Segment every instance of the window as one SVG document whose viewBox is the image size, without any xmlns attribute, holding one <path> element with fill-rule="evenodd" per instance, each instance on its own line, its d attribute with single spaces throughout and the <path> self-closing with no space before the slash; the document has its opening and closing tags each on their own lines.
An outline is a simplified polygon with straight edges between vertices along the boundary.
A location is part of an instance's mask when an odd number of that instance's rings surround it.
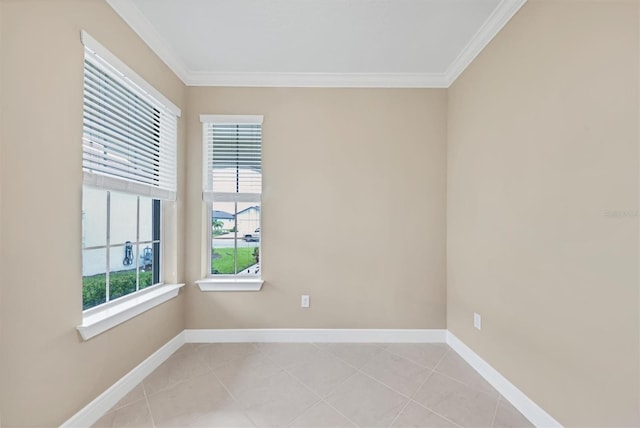
<svg viewBox="0 0 640 428">
<path fill-rule="evenodd" d="M 238 116 L 204 115 L 200 117 L 203 124 L 203 155 L 204 161 L 203 198 L 208 204 L 209 217 L 207 234 L 209 261 L 207 268 L 209 278 L 232 279 L 241 279 L 260 278 L 261 235 L 262 151 L 262 116 Z"/>
<path fill-rule="evenodd" d="M 153 285 L 160 283 L 160 200 L 84 186 L 83 194 L 83 309 L 87 309 Z"/>
<path fill-rule="evenodd" d="M 161 201 L 176 200 L 176 184 L 177 118 L 180 112 L 176 107 L 83 31 L 82 37 L 85 48 L 84 76 L 83 151 L 82 161 L 83 173 L 82 257 L 83 261 L 83 311 L 161 283 L 162 262 L 161 251 Z"/>
</svg>

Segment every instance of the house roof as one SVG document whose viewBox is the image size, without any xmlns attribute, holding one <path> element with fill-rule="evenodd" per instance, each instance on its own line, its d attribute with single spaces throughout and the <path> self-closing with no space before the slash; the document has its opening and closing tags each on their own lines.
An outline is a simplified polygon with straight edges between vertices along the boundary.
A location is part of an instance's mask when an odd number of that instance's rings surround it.
<svg viewBox="0 0 640 428">
<path fill-rule="evenodd" d="M 260 211 L 260 206 L 252 206 L 238 212 L 237 215 L 241 214 L 242 213 L 246 212 L 250 210 L 253 210 Z"/>
<path fill-rule="evenodd" d="M 213 219 L 222 220 L 232 220 L 234 219 L 234 215 L 224 211 L 214 210 L 212 212 L 212 217 Z"/>
</svg>

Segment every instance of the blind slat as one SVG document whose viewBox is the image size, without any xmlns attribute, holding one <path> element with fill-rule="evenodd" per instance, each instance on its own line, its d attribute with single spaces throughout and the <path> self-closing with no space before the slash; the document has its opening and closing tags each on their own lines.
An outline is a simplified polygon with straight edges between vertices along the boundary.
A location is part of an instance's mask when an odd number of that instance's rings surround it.
<svg viewBox="0 0 640 428">
<path fill-rule="evenodd" d="M 204 158 L 203 162 L 205 170 L 203 188 L 203 197 L 205 201 L 252 202 L 258 201 L 262 190 L 262 125 L 254 123 L 225 123 L 203 122 L 203 134 L 205 142 Z M 234 117 L 225 117 L 231 119 Z"/>
<path fill-rule="evenodd" d="M 114 68 L 85 47 L 85 63 L 83 131 L 83 164 L 85 183 L 89 185 L 128 192 L 165 199 L 175 199 L 176 190 L 177 118 L 174 113 L 124 78 L 120 78 Z"/>
</svg>

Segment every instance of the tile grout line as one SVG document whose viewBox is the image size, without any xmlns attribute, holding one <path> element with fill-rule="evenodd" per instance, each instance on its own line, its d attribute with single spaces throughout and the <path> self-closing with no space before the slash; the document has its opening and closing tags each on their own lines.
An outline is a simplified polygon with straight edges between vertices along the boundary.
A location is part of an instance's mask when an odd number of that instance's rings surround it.
<svg viewBox="0 0 640 428">
<path fill-rule="evenodd" d="M 450 350 L 441 358 L 436 366 L 434 366 L 433 371 L 439 374 L 468 387 L 469 388 L 475 391 L 483 394 L 489 396 L 493 395 L 491 393 L 484 391 L 479 388 L 468 383 L 460 379 L 441 371 L 437 368 L 444 359 L 445 356 L 450 352 L 451 352 L 460 357 L 458 353 L 454 350 L 450 348 Z M 473 367 L 469 366 L 472 371 L 480 376 L 480 378 L 486 382 L 482 377 Z M 492 387 L 500 398 L 501 394 L 487 382 L 487 384 Z M 468 365 L 465 361 L 464 363 Z"/>
<path fill-rule="evenodd" d="M 287 428 L 292 426 L 292 424 L 293 424 L 305 414 L 305 412 L 311 409 L 317 405 L 318 404 L 322 402 L 322 400 L 320 399 L 314 403 L 309 407 L 304 409 L 303 412 L 296 416 L 285 425 L 283 426 L 287 427 Z"/>
<path fill-rule="evenodd" d="M 155 420 L 153 416 L 145 386 L 144 385 L 144 378 L 140 383 L 142 387 L 145 401 L 148 409 L 151 420 L 152 428 L 156 428 Z"/>
<path fill-rule="evenodd" d="M 378 348 L 379 352 L 372 353 L 359 367 L 349 362 L 328 349 L 324 349 L 314 342 L 304 342 L 313 346 L 320 351 L 351 368 L 353 372 L 336 385 L 324 396 L 317 393 L 291 372 L 280 364 L 275 362 L 267 353 L 254 343 L 252 344 L 256 352 L 242 355 L 224 362 L 227 364 L 252 354 L 259 354 L 264 361 L 271 362 L 283 372 L 290 376 L 318 399 L 303 409 L 301 413 L 288 422 L 285 426 L 290 426 L 312 408 L 323 403 L 340 415 L 357 428 L 357 424 L 327 401 L 336 391 L 355 376 L 360 374 L 396 393 L 407 400 L 389 424 L 390 428 L 412 402 L 458 427 L 460 425 L 414 399 L 417 394 L 432 377 L 434 372 L 486 396 L 491 396 L 492 394 L 478 389 L 463 381 L 438 370 L 447 356 L 451 353 L 458 355 L 454 350 L 447 346 L 435 365 L 431 368 L 390 350 L 379 344 L 371 343 Z M 374 359 L 383 352 L 398 357 L 415 366 L 431 371 L 425 380 L 410 394 L 403 393 L 362 370 Z M 258 426 L 245 411 L 245 407 L 234 395 L 220 379 L 215 371 L 218 366 L 214 368 L 205 354 L 203 358 L 208 369 L 205 374 L 212 373 L 215 378 L 234 401 L 241 406 L 242 412 L 255 427 Z M 192 378 L 185 378 L 150 394 L 146 391 L 144 380 L 140 382 L 153 428 L 157 427 L 150 406 L 149 396 L 166 390 L 187 381 Z M 494 426 L 499 404 L 503 398 L 499 392 L 490 426 Z M 201 351 L 199 348 L 191 351 Z"/>
<path fill-rule="evenodd" d="M 430 371 L 430 373 L 427 377 L 417 388 L 410 396 L 397 390 L 384 382 L 365 372 L 360 369 L 357 369 L 358 372 L 366 376 L 379 383 L 400 395 L 407 398 L 411 401 L 417 392 L 428 380 L 432 375 L 435 369 L 426 367 L 419 365 L 421 367 Z M 446 351 L 441 357 L 439 361 L 446 355 Z M 403 357 L 398 355 L 399 357 L 403 358 L 408 361 L 412 361 Z"/>
<path fill-rule="evenodd" d="M 359 425 L 352 420 L 341 412 L 341 411 L 334 406 L 323 397 L 322 400 L 325 404 L 335 411 L 340 415 L 344 417 L 348 422 L 352 423 L 355 427 L 359 427 Z M 357 372 L 354 372 L 354 373 L 346 378 L 344 382 L 343 382 L 332 391 L 327 397 L 329 397 L 338 387 L 343 385 L 344 383 L 357 374 Z"/>
<path fill-rule="evenodd" d="M 386 350 L 387 349 L 377 344 L 373 344 L 378 346 L 382 351 L 373 356 L 359 368 L 354 366 L 345 360 L 330 351 L 325 351 L 334 357 L 355 369 L 354 373 L 346 379 L 339 385 L 334 388 L 333 392 L 357 374 L 361 374 L 364 376 L 369 378 L 405 398 L 407 398 L 407 401 L 402 408 L 396 415 L 389 426 L 391 426 L 412 400 L 410 396 L 400 392 L 385 383 L 362 370 L 363 367 L 377 355 L 383 352 L 387 352 L 390 354 L 395 355 L 406 360 L 407 361 L 424 369 L 425 367 L 419 364 L 414 363 L 410 360 L 406 358 Z M 328 405 L 342 415 L 338 410 L 325 400 Z M 432 372 L 434 369 L 428 369 Z M 413 393 L 417 392 L 417 388 Z M 432 375 L 430 374 L 427 379 Z M 347 419 L 352 422 L 348 417 Z M 426 382 L 426 380 L 422 383 Z"/>
<path fill-rule="evenodd" d="M 226 361 L 221 365 L 217 367 L 213 367 L 206 358 L 205 360 L 210 368 L 213 375 L 227 392 L 231 397 L 242 409 L 243 414 L 247 417 L 254 427 L 258 426 L 248 413 L 245 410 L 245 406 L 238 399 L 228 388 L 222 381 L 215 372 L 215 369 L 236 361 L 241 358 L 244 358 L 251 355 L 259 354 L 264 357 L 271 361 L 265 353 L 263 353 L 255 343 L 251 343 L 256 351 L 255 353 L 249 353 L 241 355 L 236 358 Z"/>
<path fill-rule="evenodd" d="M 359 425 L 353 421 L 330 403 L 322 396 L 314 391 L 297 377 L 290 372 L 287 368 L 283 367 L 270 358 L 269 358 L 267 354 L 260 351 L 264 356 L 286 373 L 291 376 L 304 387 L 313 394 L 319 397 L 319 401 L 315 403 L 304 411 L 306 411 L 320 403 L 321 401 L 335 411 L 355 427 L 359 427 Z M 357 369 L 347 362 L 329 351 L 321 348 L 314 342 L 306 342 L 316 347 L 319 351 L 324 352 L 342 362 L 354 370 L 354 372 L 348 376 L 328 393 L 327 397 L 359 372 Z M 303 412 L 291 421 L 289 425 L 293 423 L 302 416 Z"/>
<path fill-rule="evenodd" d="M 351 364 L 342 358 L 328 350 L 325 351 L 356 370 L 356 372 L 335 388 L 334 391 L 347 381 L 352 377 L 359 373 L 390 389 L 403 397 L 408 397 L 408 401 L 400 412 L 396 416 L 391 423 L 395 422 L 395 421 L 408 405 L 412 401 L 418 404 L 422 407 L 442 418 L 450 422 L 456 426 L 461 427 L 457 423 L 412 399 L 422 387 L 436 371 L 436 367 L 441 363 L 449 352 L 456 352 L 447 346 L 445 352 L 441 355 L 436 364 L 432 368 L 426 367 L 421 364 L 416 363 L 409 359 L 400 355 L 394 353 L 381 346 L 382 352 L 386 352 L 404 359 L 416 365 L 430 370 L 431 372 L 427 378 L 421 384 L 410 396 L 400 392 L 388 385 Z M 327 402 L 327 404 L 335 410 L 337 410 Z M 363 368 L 368 362 L 362 365 Z M 323 350 L 319 346 L 318 349 Z M 460 383 L 457 379 L 453 379 Z M 462 383 L 463 385 L 467 386 L 466 384 Z M 341 415 L 343 414 L 338 411 Z M 348 418 L 349 421 L 352 421 Z"/>
<path fill-rule="evenodd" d="M 230 396 L 234 402 L 238 404 L 242 409 L 243 414 L 247 417 L 254 427 L 258 427 L 257 426 L 255 422 L 245 410 L 244 411 L 245 406 L 241 403 L 239 401 L 232 393 L 227 387 L 220 379 L 216 373 L 212 370 L 213 375 L 220 384 Z"/>
<path fill-rule="evenodd" d="M 213 367 L 209 363 L 207 358 L 204 358 L 205 363 L 209 370 L 204 373 L 188 377 L 181 378 L 177 381 L 173 383 L 170 383 L 151 393 L 147 394 L 146 389 L 144 386 L 144 380 L 149 378 L 155 372 L 183 349 L 184 345 L 177 350 L 170 356 L 159 366 L 152 372 L 140 382 L 143 386 L 145 393 L 145 397 L 148 395 L 154 395 L 167 390 L 194 379 L 199 376 L 203 376 L 208 374 L 213 371 Z M 193 351 L 187 351 L 192 353 Z M 186 350 L 182 352 L 186 352 Z"/>
<path fill-rule="evenodd" d="M 266 352 L 264 352 L 257 347 L 258 351 L 264 359 L 265 358 L 277 367 L 283 372 L 290 376 L 298 383 L 318 398 L 318 400 L 313 403 L 309 406 L 304 408 L 302 412 L 287 423 L 285 426 L 288 427 L 301 417 L 304 413 L 315 406 L 319 403 L 323 401 L 322 397 L 310 388 L 303 382 L 291 373 L 284 367 L 280 364 L 279 364 L 271 358 L 270 358 Z"/>
<path fill-rule="evenodd" d="M 435 371 L 442 362 L 447 355 L 451 352 L 452 352 L 452 349 L 449 347 L 446 351 L 440 358 L 436 364 L 433 368 L 433 371 Z"/>
<path fill-rule="evenodd" d="M 314 395 L 320 399 L 308 408 L 305 408 L 303 412 L 292 420 L 287 426 L 289 426 L 302 416 L 305 412 L 315 406 L 319 403 L 322 402 L 326 404 L 335 411 L 342 416 L 349 422 L 353 424 L 356 428 L 360 426 L 357 424 L 333 406 L 328 402 L 319 394 L 314 391 L 308 386 L 285 368 L 278 365 L 282 370 L 294 379 Z M 341 384 L 337 386 L 328 394 L 330 395 L 334 391 L 340 386 L 344 384 L 349 379 L 357 374 L 357 371 L 356 371 L 345 379 Z"/>
<path fill-rule="evenodd" d="M 429 411 L 458 427 L 461 426 L 443 415 L 429 408 L 414 400 L 413 398 L 426 382 L 432 377 L 433 373 L 439 373 L 459 383 L 468 387 L 468 385 L 456 379 L 435 370 L 450 352 L 455 352 L 448 346 L 445 351 L 440 357 L 435 365 L 431 368 L 415 362 L 412 360 L 392 352 L 381 346 L 376 344 L 381 350 L 381 352 L 387 352 L 392 355 L 399 357 L 417 366 L 430 370 L 430 374 L 410 396 L 400 392 L 383 382 L 363 371 L 349 362 L 329 350 L 324 349 L 313 342 L 306 342 L 316 347 L 319 350 L 326 353 L 354 369 L 354 373 L 347 377 L 330 392 L 327 397 L 331 396 L 337 389 L 359 373 L 407 399 L 407 401 L 403 407 L 391 422 L 392 425 L 408 405 L 412 402 Z M 308 390 L 320 398 L 320 400 L 326 404 L 351 423 L 358 427 L 360 426 L 353 421 L 328 402 L 325 398 L 321 396 L 311 389 L 288 370 L 269 358 L 264 352 L 259 351 L 266 357 L 301 384 Z M 374 355 L 366 362 L 361 366 L 364 367 L 372 359 L 376 356 Z M 302 416 L 304 412 L 289 423 L 289 425 Z M 318 401 L 311 406 L 304 410 L 305 411 L 318 404 Z"/>
<path fill-rule="evenodd" d="M 443 419 L 456 426 L 456 427 L 463 428 L 463 427 L 454 421 L 447 417 L 428 407 L 415 400 L 410 400 L 419 406 L 428 411 L 433 413 Z"/>
<path fill-rule="evenodd" d="M 435 373 L 440 373 L 435 370 L 438 365 L 443 361 L 446 356 L 453 349 L 449 348 L 443 354 L 435 365 L 431 370 L 430 375 L 425 380 L 416 390 L 412 395 L 409 401 L 415 403 L 421 407 L 431 412 L 458 427 L 462 428 L 461 426 L 452 420 L 445 416 L 426 406 L 414 399 L 419 390 L 424 386 L 433 375 Z"/>
<path fill-rule="evenodd" d="M 400 392 L 385 383 L 370 375 L 334 353 L 328 350 L 323 349 L 313 342 L 304 342 L 316 347 L 320 351 L 324 352 L 342 362 L 353 369 L 354 372 L 333 388 L 327 397 L 331 396 L 337 389 L 359 373 L 407 399 L 407 401 L 403 407 L 391 422 L 392 425 L 408 405 L 412 402 L 429 411 L 449 422 L 457 427 L 462 427 L 447 417 L 420 403 L 413 399 L 417 393 L 432 376 L 435 373 L 442 375 L 458 383 L 485 395 L 490 394 L 478 390 L 463 382 L 446 374 L 436 370 L 436 369 L 450 352 L 456 352 L 448 347 L 432 368 L 425 366 L 376 344 L 381 350 L 381 352 L 387 352 L 392 355 L 399 357 L 417 366 L 432 371 L 429 375 L 410 396 Z M 320 399 L 304 409 L 301 414 L 292 419 L 286 426 L 289 426 L 302 416 L 305 412 L 322 402 L 328 406 L 355 426 L 360 426 L 332 405 L 322 396 L 314 391 L 286 368 L 276 362 L 267 355 L 267 353 L 257 348 L 258 353 L 278 367 L 293 378 L 306 389 Z M 372 359 L 376 356 L 374 355 L 366 362 L 361 366 L 364 367 Z M 252 422 L 251 418 L 247 415 Z"/>
<path fill-rule="evenodd" d="M 395 416 L 390 423 L 389 422 L 388 428 L 391 428 L 395 422 L 400 416 L 401 415 L 412 400 L 409 398 L 402 408 L 400 410 Z"/>
<path fill-rule="evenodd" d="M 484 395 L 490 397 L 494 395 L 489 392 L 484 391 L 463 381 L 448 374 L 434 369 L 433 371 L 438 374 L 447 378 L 455 382 L 465 386 L 470 389 L 476 392 Z M 501 394 L 500 393 L 496 391 L 496 395 L 501 396 Z"/>
<path fill-rule="evenodd" d="M 497 415 L 498 408 L 501 400 L 501 395 L 499 395 L 497 400 L 496 403 L 492 418 L 491 422 L 490 427 L 494 427 L 496 415 Z"/>
<path fill-rule="evenodd" d="M 382 348 L 390 354 L 404 359 L 414 364 L 427 369 L 434 370 L 444 356 L 445 355 L 449 352 L 450 348 L 445 342 L 445 351 L 442 356 L 438 359 L 438 361 L 433 367 L 427 366 L 419 362 L 402 355 L 401 355 L 386 348 Z M 435 343 L 436 345 L 439 343 Z M 426 343 L 429 344 L 431 343 Z"/>
</svg>

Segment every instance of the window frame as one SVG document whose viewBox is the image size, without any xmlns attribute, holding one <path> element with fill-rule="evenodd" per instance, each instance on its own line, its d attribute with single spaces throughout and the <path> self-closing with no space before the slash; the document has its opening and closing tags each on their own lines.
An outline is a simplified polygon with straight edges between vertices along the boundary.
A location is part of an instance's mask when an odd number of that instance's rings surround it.
<svg viewBox="0 0 640 428">
<path fill-rule="evenodd" d="M 129 241 L 135 246 L 136 250 L 134 255 L 136 275 L 136 289 L 129 293 L 111 299 L 110 294 L 111 254 L 111 249 L 124 247 L 122 243 L 112 243 L 110 238 L 112 226 L 111 205 L 111 196 L 113 192 L 124 194 L 124 193 L 106 189 L 94 188 L 95 190 L 104 191 L 106 200 L 106 211 L 105 244 L 88 246 L 82 245 L 82 252 L 101 249 L 105 249 L 105 301 L 96 305 L 85 308 L 83 303 L 83 312 L 93 309 L 149 288 L 163 284 L 163 274 L 162 270 L 163 262 L 163 217 L 162 213 L 163 207 L 163 201 L 158 199 L 141 195 L 127 194 L 136 198 L 136 241 Z M 140 289 L 140 246 L 146 244 L 151 245 L 153 257 L 152 267 L 152 283 L 144 288 Z M 140 241 L 140 221 L 141 217 L 140 198 L 147 198 L 152 202 L 151 241 Z M 83 238 L 85 226 L 83 217 Z M 84 202 L 84 188 L 83 190 L 83 206 Z M 154 283 L 153 278 L 158 278 Z"/>
<path fill-rule="evenodd" d="M 214 200 L 209 200 L 204 196 L 207 192 L 208 161 L 209 141 L 207 135 L 207 125 L 215 123 L 222 124 L 258 124 L 263 127 L 263 115 L 201 115 L 200 119 L 202 128 L 203 202 L 206 207 L 206 229 L 204 234 L 206 241 L 205 273 L 203 279 L 195 281 L 202 291 L 260 291 L 264 282 L 262 264 L 263 256 L 262 245 L 263 241 L 262 236 L 262 190 L 256 203 L 260 206 L 260 217 L 258 226 L 260 230 L 259 251 L 259 273 L 254 275 L 230 274 L 212 274 L 212 255 L 213 248 L 212 237 L 213 211 L 216 205 Z M 237 239 L 241 238 L 238 234 L 237 206 L 238 200 L 228 202 L 235 202 L 234 217 L 236 249 L 238 248 Z M 263 182 L 262 171 L 262 155 L 260 159 L 261 171 L 261 183 Z M 263 138 L 261 137 L 260 145 L 262 151 Z M 237 250 L 235 256 L 235 262 L 237 267 Z"/>
<path fill-rule="evenodd" d="M 92 55 L 90 62 L 103 65 L 107 73 L 151 105 L 155 109 L 159 109 L 167 121 L 161 119 L 159 123 L 160 130 L 158 152 L 161 159 L 168 159 L 170 163 L 162 163 L 158 168 L 158 180 L 150 183 L 132 181 L 118 175 L 110 175 L 108 171 L 101 173 L 85 168 L 83 161 L 83 185 L 108 191 L 128 193 L 140 197 L 148 197 L 153 200 L 160 200 L 159 204 L 153 203 L 152 210 L 158 209 L 159 224 L 152 220 L 152 243 L 157 229 L 161 233 L 157 252 L 154 247 L 154 270 L 157 269 L 158 282 L 139 290 L 139 273 L 140 265 L 136 267 L 136 291 L 92 307 L 82 311 L 82 323 L 76 327 L 83 340 L 87 340 L 177 296 L 183 284 L 169 284 L 164 282 L 164 273 L 175 271 L 175 266 L 167 266 L 166 253 L 168 239 L 175 239 L 175 230 L 167 231 L 167 218 L 164 213 L 169 209 L 174 209 L 177 190 L 178 122 L 181 112 L 172 102 L 82 29 L 80 36 L 84 46 L 83 67 L 88 55 Z M 82 126 L 82 134 L 85 139 L 86 122 L 83 115 Z M 85 99 L 86 84 L 83 82 L 83 103 Z M 84 241 L 79 246 L 80 252 L 84 251 Z M 139 263 L 139 254 L 136 250 L 136 265 Z M 111 245 L 104 245 L 105 250 L 110 251 Z M 137 205 L 138 218 L 140 214 L 138 198 Z M 83 142 L 83 159 L 86 146 Z M 82 307 L 82 295 L 80 295 L 80 307 Z M 86 70 L 83 74 L 84 82 Z M 139 223 L 135 228 L 139 230 Z"/>
<path fill-rule="evenodd" d="M 211 272 L 212 268 L 212 257 L 213 251 L 212 238 L 207 239 L 207 254 L 209 262 L 206 278 L 214 279 L 218 279 L 222 281 L 228 281 L 239 278 L 254 279 L 261 280 L 261 268 L 259 268 L 259 274 L 248 275 L 230 274 L 214 274 Z M 235 239 L 236 243 L 235 247 L 236 251 L 234 262 L 235 262 L 235 269 L 237 272 L 237 266 L 238 262 L 237 251 L 238 248 L 237 243 L 237 239 L 244 239 L 237 233 L 238 226 L 237 215 L 238 209 L 236 204 L 234 216 Z M 261 200 L 257 202 L 260 207 L 260 219 L 258 225 L 261 234 L 258 246 L 260 260 L 262 257 L 262 202 Z M 213 211 L 215 202 L 207 202 L 208 222 L 209 228 L 210 230 L 213 220 Z M 259 261 L 257 265 L 261 265 Z"/>
</svg>

